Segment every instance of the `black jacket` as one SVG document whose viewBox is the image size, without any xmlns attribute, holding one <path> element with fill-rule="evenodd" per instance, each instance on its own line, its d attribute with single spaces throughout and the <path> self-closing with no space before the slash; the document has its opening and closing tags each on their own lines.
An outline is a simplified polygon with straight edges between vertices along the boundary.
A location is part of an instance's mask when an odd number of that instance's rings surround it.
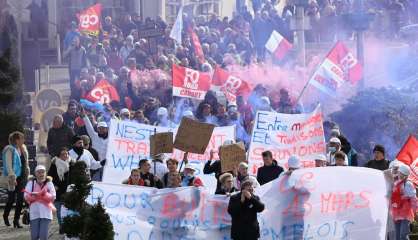
<svg viewBox="0 0 418 240">
<path fill-rule="evenodd" d="M 278 166 L 277 161 L 275 160 L 273 160 L 273 164 L 270 166 L 263 166 L 258 169 L 257 176 L 257 181 L 261 184 L 259 185 L 264 185 L 264 184 L 269 182 L 275 179 L 284 171 L 282 167 Z"/>
<path fill-rule="evenodd" d="M 147 180 L 149 181 L 149 185 L 148 186 L 145 182 L 144 186 L 150 187 L 154 187 L 159 189 L 163 188 L 163 184 L 161 180 L 158 179 L 156 182 L 154 179 L 154 175 L 152 173 L 148 173 L 146 174 L 140 173 L 140 175 L 141 179 L 145 181 Z"/>
<path fill-rule="evenodd" d="M 240 192 L 231 196 L 228 207 L 228 212 L 231 216 L 232 220 L 231 233 L 231 238 L 234 240 L 257 240 L 260 236 L 260 231 L 259 224 L 257 218 L 257 213 L 264 211 L 264 204 L 260 200 L 258 196 L 254 195 L 250 200 L 246 199 L 243 204 L 241 201 L 241 192 Z"/>
<path fill-rule="evenodd" d="M 380 161 L 372 160 L 368 161 L 365 165 L 365 167 L 370 168 L 376 169 L 379 170 L 387 170 L 389 167 L 389 163 L 386 159 Z"/>
<path fill-rule="evenodd" d="M 221 190 L 221 183 L 219 182 L 219 178 L 222 173 L 221 162 L 218 160 L 212 163 L 212 161 L 208 161 L 204 166 L 203 173 L 206 174 L 210 174 L 215 173 L 215 176 L 217 180 L 217 184 L 216 191 L 217 192 Z"/>
<path fill-rule="evenodd" d="M 69 148 L 70 149 L 72 144 L 72 140 L 74 136 L 74 134 L 73 130 L 64 124 L 61 128 L 50 128 L 48 132 L 47 145 L 48 150 L 49 154 L 53 157 L 58 156 L 60 148 L 65 147 Z"/>
</svg>

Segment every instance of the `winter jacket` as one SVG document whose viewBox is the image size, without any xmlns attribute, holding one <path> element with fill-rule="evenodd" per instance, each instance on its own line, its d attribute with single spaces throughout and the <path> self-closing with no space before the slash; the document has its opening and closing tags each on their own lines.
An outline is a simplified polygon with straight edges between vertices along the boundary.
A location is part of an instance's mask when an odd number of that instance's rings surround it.
<svg viewBox="0 0 418 240">
<path fill-rule="evenodd" d="M 69 160 L 70 165 L 69 170 L 69 171 L 64 173 L 64 176 L 62 180 L 59 178 L 57 168 L 55 163 L 56 159 L 57 158 L 54 158 L 49 169 L 48 174 L 52 179 L 56 192 L 56 200 L 59 201 L 63 201 L 62 197 L 65 192 L 66 194 L 68 185 L 70 185 L 70 173 L 72 166 L 73 160 Z"/>
<path fill-rule="evenodd" d="M 47 145 L 48 150 L 49 154 L 53 157 L 58 156 L 59 154 L 60 149 L 63 147 L 71 148 L 72 142 L 73 136 L 74 138 L 74 134 L 73 130 L 64 124 L 63 124 L 61 128 L 50 128 L 48 132 Z"/>
<path fill-rule="evenodd" d="M 282 167 L 278 166 L 277 161 L 275 160 L 273 160 L 273 164 L 270 166 L 263 166 L 258 169 L 257 176 L 257 181 L 261 184 L 259 185 L 264 185 L 264 184 L 269 182 L 275 179 L 284 171 Z"/>
<path fill-rule="evenodd" d="M 230 198 L 228 206 L 228 212 L 231 216 L 232 220 L 231 233 L 231 238 L 234 240 L 243 240 L 241 239 L 255 240 L 260 237 L 260 231 L 259 224 L 257 218 L 257 213 L 264 211 L 264 204 L 260 200 L 259 196 L 253 195 L 250 199 L 246 199 L 242 204 L 241 199 L 241 192 L 238 193 L 233 195 Z"/>
<path fill-rule="evenodd" d="M 389 167 L 389 161 L 385 160 L 378 161 L 374 160 L 369 160 L 365 165 L 365 167 L 370 168 L 371 168 L 379 170 L 387 170 Z"/>
<path fill-rule="evenodd" d="M 414 219 L 414 214 L 417 206 L 416 191 L 414 186 L 412 182 L 405 180 L 395 181 L 394 185 L 391 198 L 391 204 L 390 208 L 392 216 L 394 221 L 403 220 L 409 220 L 411 223 Z"/>
<path fill-rule="evenodd" d="M 29 203 L 30 207 L 30 220 L 36 220 L 34 219 L 44 218 L 52 220 L 53 216 L 52 211 L 54 208 L 53 202 L 56 196 L 55 188 L 54 188 L 51 177 L 47 177 L 44 183 L 39 183 L 33 178 L 29 180 L 25 188 L 24 199 Z M 38 193 L 37 195 L 31 195 L 32 191 Z"/>
<path fill-rule="evenodd" d="M 217 180 L 217 184 L 216 191 L 220 191 L 221 187 L 221 182 L 220 184 L 219 178 L 222 173 L 221 162 L 218 160 L 213 162 L 211 161 L 207 161 L 204 166 L 203 173 L 206 174 L 210 174 L 215 173 L 215 176 Z"/>
</svg>

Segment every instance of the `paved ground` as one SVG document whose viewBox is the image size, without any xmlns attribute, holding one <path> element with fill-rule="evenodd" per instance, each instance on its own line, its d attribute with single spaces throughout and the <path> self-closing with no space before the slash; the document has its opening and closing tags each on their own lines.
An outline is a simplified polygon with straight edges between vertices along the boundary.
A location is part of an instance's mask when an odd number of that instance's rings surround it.
<svg viewBox="0 0 418 240">
<path fill-rule="evenodd" d="M 16 229 L 11 226 L 12 227 L 7 227 L 4 223 L 2 217 L 0 220 L 0 239 L 3 240 L 26 240 L 30 239 L 30 232 L 29 225 L 24 225 L 20 224 L 24 227 L 21 229 Z M 63 240 L 64 236 L 58 234 L 58 224 L 56 220 L 55 218 L 50 226 L 49 233 L 49 240 Z M 9 220 L 12 224 L 13 218 L 13 213 L 12 211 L 9 217 Z M 3 214 L 3 209 L 1 209 L 0 211 L 1 217 Z"/>
</svg>

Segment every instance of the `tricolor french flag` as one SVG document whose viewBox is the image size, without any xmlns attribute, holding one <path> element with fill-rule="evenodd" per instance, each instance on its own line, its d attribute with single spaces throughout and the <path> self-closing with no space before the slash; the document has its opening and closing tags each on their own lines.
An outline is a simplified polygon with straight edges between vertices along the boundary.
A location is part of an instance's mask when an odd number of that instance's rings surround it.
<svg viewBox="0 0 418 240">
<path fill-rule="evenodd" d="M 285 56 L 292 48 L 292 44 L 284 38 L 281 34 L 274 30 L 272 33 L 265 46 L 275 57 L 276 59 L 281 60 L 285 57 Z"/>
</svg>

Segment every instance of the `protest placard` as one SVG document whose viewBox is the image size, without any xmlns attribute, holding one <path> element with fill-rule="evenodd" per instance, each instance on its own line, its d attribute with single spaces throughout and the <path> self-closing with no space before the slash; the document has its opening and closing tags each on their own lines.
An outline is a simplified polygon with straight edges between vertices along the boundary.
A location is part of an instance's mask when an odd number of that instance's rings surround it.
<svg viewBox="0 0 418 240">
<path fill-rule="evenodd" d="M 252 133 L 250 146 L 248 156 L 250 170 L 252 174 L 256 174 L 257 170 L 263 163 L 261 153 L 269 149 L 280 166 L 287 168 L 287 160 L 293 155 L 300 158 L 303 167 L 315 167 L 314 161 L 318 154 L 325 154 L 325 141 L 324 136 L 322 114 L 319 105 L 312 113 L 300 114 L 286 114 L 264 111 L 257 111 Z"/>
<path fill-rule="evenodd" d="M 212 135 L 215 126 L 211 124 L 204 123 L 188 118 L 183 118 L 180 124 L 174 143 L 174 147 L 185 152 L 196 153 L 203 154 L 205 151 Z"/>
<path fill-rule="evenodd" d="M 255 194 L 259 196 L 266 208 L 258 216 L 261 240 L 284 239 L 321 239 L 384 240 L 386 236 L 386 225 L 388 214 L 388 202 L 386 196 L 388 189 L 383 172 L 367 168 L 345 167 L 330 167 L 326 168 L 307 168 L 294 171 L 291 176 L 285 175 L 256 189 Z M 160 189 L 98 182 L 94 182 L 92 190 L 87 202 L 91 204 L 101 200 L 114 226 L 116 240 L 149 239 L 161 240 L 166 239 L 230 239 L 231 218 L 227 211 L 229 197 L 222 195 L 214 195 L 205 188 L 190 187 L 170 189 Z"/>
<path fill-rule="evenodd" d="M 158 154 L 163 153 L 172 153 L 173 149 L 173 132 L 165 132 L 161 133 L 157 133 L 153 135 L 151 135 L 150 140 L 150 156 L 153 157 Z"/>
<path fill-rule="evenodd" d="M 112 119 L 109 128 L 109 137 L 106 157 L 107 161 L 104 167 L 103 182 L 114 183 L 119 183 L 128 178 L 131 170 L 138 167 L 138 164 L 141 159 L 150 157 L 150 136 L 154 134 L 154 130 L 158 133 L 165 132 L 173 132 L 174 137 L 178 129 L 142 124 L 131 121 L 121 121 Z M 211 175 L 203 175 L 203 168 L 204 162 L 208 160 L 210 155 L 211 150 L 215 150 L 214 160 L 219 159 L 217 152 L 219 147 L 226 140 L 231 140 L 235 139 L 235 126 L 229 126 L 225 127 L 216 127 L 214 130 L 204 154 L 188 153 L 189 163 L 192 163 L 197 170 L 196 175 L 203 179 L 207 188 L 212 189 L 216 188 L 216 179 Z M 175 148 L 172 154 L 166 154 L 166 157 L 171 157 L 179 160 L 183 159 L 184 152 Z"/>
<path fill-rule="evenodd" d="M 227 145 L 225 146 L 221 146 L 219 151 L 221 163 L 222 172 L 225 172 L 234 170 L 235 169 L 233 168 L 238 166 L 240 162 L 242 162 L 246 161 L 246 153 L 244 144 L 241 141 L 240 143 Z"/>
</svg>

